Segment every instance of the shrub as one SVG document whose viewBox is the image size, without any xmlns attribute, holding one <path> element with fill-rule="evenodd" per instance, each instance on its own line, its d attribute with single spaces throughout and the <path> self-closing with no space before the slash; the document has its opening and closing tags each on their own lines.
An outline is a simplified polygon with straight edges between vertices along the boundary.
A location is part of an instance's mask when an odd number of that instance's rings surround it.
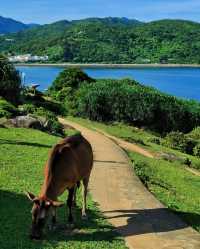
<svg viewBox="0 0 200 249">
<path fill-rule="evenodd" d="M 197 140 L 200 140 L 200 126 L 196 127 L 187 135 L 190 137 Z"/>
<path fill-rule="evenodd" d="M 70 89 L 75 90 L 83 83 L 90 83 L 94 81 L 95 80 L 91 78 L 79 68 L 68 68 L 66 69 L 60 73 L 53 83 L 51 87 L 49 88 L 49 92 L 55 92 L 60 91 L 64 88 L 72 88 Z"/>
<path fill-rule="evenodd" d="M 0 97 L 0 118 L 3 117 L 10 118 L 18 113 L 17 109 L 10 103 L 4 99 Z"/>
<path fill-rule="evenodd" d="M 179 150 L 185 153 L 192 154 L 193 152 L 193 148 L 195 147 L 196 143 L 196 141 L 192 139 L 187 137 L 186 135 L 181 132 L 177 132 L 172 132 L 168 133 L 166 137 L 165 138 L 163 143 L 168 147 Z"/>
<path fill-rule="evenodd" d="M 200 144 L 198 144 L 194 147 L 193 151 L 193 154 L 198 157 L 200 157 Z"/>
<path fill-rule="evenodd" d="M 97 121 L 120 121 L 138 126 L 145 126 L 162 133 L 169 132 L 175 130 L 179 130 L 183 132 L 187 132 L 200 123 L 200 104 L 196 102 L 184 101 L 177 98 L 160 92 L 153 88 L 147 87 L 139 84 L 133 80 L 126 81 L 128 80 L 100 80 L 90 85 L 82 85 L 76 94 L 77 104 L 77 114 Z"/>
<path fill-rule="evenodd" d="M 160 145 L 161 143 L 161 139 L 156 137 L 151 137 L 153 138 L 149 138 L 148 141 L 148 142 L 153 143 Z"/>
<path fill-rule="evenodd" d="M 80 86 L 81 85 L 86 85 L 90 83 L 95 81 L 95 80 L 91 78 L 85 73 L 81 70 L 77 68 L 68 68 L 59 74 L 59 75 L 48 90 L 48 94 L 53 98 L 56 100 L 61 101 L 65 107 L 71 113 L 75 113 L 76 106 L 75 99 L 75 93 Z"/>
<path fill-rule="evenodd" d="M 26 115 L 32 113 L 34 113 L 35 109 L 36 111 L 36 106 L 35 106 L 32 104 L 25 104 L 18 106 L 19 111 L 23 114 Z"/>
<path fill-rule="evenodd" d="M 134 164 L 134 169 L 137 175 L 146 187 L 147 185 L 148 187 L 148 184 L 151 180 L 153 173 L 152 169 L 150 168 L 152 167 L 149 167 L 148 163 L 143 161 L 136 161 L 138 162 L 133 162 Z"/>
<path fill-rule="evenodd" d="M 187 158 L 185 158 L 183 162 L 183 163 L 189 167 L 191 167 L 192 163 L 191 159 Z"/>
<path fill-rule="evenodd" d="M 4 97 L 5 99 L 14 104 L 15 104 L 19 103 L 20 97 L 20 93 L 22 88 L 21 81 L 19 74 L 19 73 L 11 63 L 9 63 L 7 59 L 2 56 L 0 56 L 0 96 Z"/>
<path fill-rule="evenodd" d="M 41 107 L 39 108 L 38 108 L 32 113 L 37 116 L 45 117 L 47 121 L 46 121 L 45 129 L 53 134 L 58 135 L 64 135 L 64 130 L 62 124 L 59 123 L 57 116 L 53 113 Z"/>
<path fill-rule="evenodd" d="M 28 94 L 27 94 L 25 95 L 24 96 L 24 103 L 28 106 L 24 108 L 27 108 L 31 106 L 31 105 L 37 107 L 35 108 L 39 108 L 41 107 L 58 115 L 65 115 L 67 114 L 67 110 L 63 104 L 57 101 L 45 99 L 43 96 L 36 96 Z"/>
</svg>

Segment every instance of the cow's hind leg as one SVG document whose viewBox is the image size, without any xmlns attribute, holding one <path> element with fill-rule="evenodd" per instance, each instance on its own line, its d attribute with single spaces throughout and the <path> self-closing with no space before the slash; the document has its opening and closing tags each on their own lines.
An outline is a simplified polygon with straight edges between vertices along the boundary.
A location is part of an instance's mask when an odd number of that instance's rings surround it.
<svg viewBox="0 0 200 249">
<path fill-rule="evenodd" d="M 87 194 L 88 189 L 89 177 L 85 178 L 83 180 L 82 197 L 82 219 L 87 219 L 86 210 Z"/>
<path fill-rule="evenodd" d="M 77 200 L 76 196 L 77 194 L 77 190 L 80 186 L 80 182 L 79 180 L 74 188 L 73 202 L 73 207 L 77 207 Z"/>
<path fill-rule="evenodd" d="M 69 214 L 68 219 L 69 224 L 72 224 L 73 222 L 72 208 L 73 204 L 74 190 L 74 188 L 70 188 L 72 189 L 69 189 L 69 193 L 68 197 L 67 204 L 69 210 Z"/>
</svg>

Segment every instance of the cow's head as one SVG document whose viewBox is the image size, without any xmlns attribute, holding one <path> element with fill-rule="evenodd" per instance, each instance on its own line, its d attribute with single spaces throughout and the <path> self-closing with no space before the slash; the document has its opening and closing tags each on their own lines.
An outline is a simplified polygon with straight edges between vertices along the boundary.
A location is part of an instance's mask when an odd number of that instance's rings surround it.
<svg viewBox="0 0 200 249">
<path fill-rule="evenodd" d="M 32 217 L 32 225 L 30 237 L 32 239 L 37 239 L 37 240 L 41 239 L 43 230 L 44 227 L 49 213 L 52 207 L 59 207 L 63 205 L 63 203 L 57 201 L 53 201 L 47 198 L 43 197 L 37 197 L 33 194 L 29 192 L 26 192 L 26 194 L 29 199 L 33 204 L 32 211 L 31 209 Z"/>
</svg>

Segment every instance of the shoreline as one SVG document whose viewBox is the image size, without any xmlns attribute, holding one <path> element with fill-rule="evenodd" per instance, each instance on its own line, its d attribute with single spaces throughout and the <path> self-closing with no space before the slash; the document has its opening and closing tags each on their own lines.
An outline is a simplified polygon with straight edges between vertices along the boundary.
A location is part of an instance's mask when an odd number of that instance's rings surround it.
<svg viewBox="0 0 200 249">
<path fill-rule="evenodd" d="M 70 67 L 89 68 L 132 68 L 200 68 L 200 64 L 156 64 L 113 64 L 87 63 L 43 63 L 14 63 L 15 66 L 21 66 L 40 67 Z"/>
</svg>

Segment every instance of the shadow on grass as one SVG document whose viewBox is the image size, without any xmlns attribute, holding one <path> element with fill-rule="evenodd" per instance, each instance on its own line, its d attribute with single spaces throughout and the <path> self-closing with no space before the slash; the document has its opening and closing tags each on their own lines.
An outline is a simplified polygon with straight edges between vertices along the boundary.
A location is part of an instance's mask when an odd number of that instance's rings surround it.
<svg viewBox="0 0 200 249">
<path fill-rule="evenodd" d="M 50 148 L 53 146 L 43 144 L 35 143 L 28 142 L 16 140 L 10 140 L 4 139 L 0 139 L 0 144 L 5 144 L 20 145 L 32 146 L 37 147 Z"/>
<path fill-rule="evenodd" d="M 110 242 L 120 240 L 119 235 L 113 231 L 113 226 L 106 224 L 98 210 L 88 210 L 88 221 L 81 221 L 81 212 L 77 208 L 74 212 L 75 224 L 75 232 L 69 233 L 65 230 L 56 230 L 55 232 L 51 232 L 46 229 L 43 241 L 32 241 L 29 239 L 29 235 L 31 223 L 31 213 L 30 213 L 32 205 L 25 195 L 6 191 L 0 190 L 0 216 L 1 220 L 0 231 L 0 241 L 1 249 L 8 249 L 19 248 L 21 249 L 26 248 L 30 249 L 47 248 L 53 248 L 57 245 L 61 243 L 67 242 L 67 244 L 63 244 L 62 244 L 64 249 L 66 245 L 72 245 L 68 248 L 76 248 L 76 244 L 78 242 L 81 249 L 80 243 L 84 242 L 87 243 L 102 241 L 103 242 Z M 65 208 L 60 208 L 58 215 L 58 222 L 64 224 L 64 218 L 66 218 L 65 212 Z"/>
<path fill-rule="evenodd" d="M 126 210 L 120 210 L 104 211 L 105 214 L 109 215 L 108 220 L 117 219 L 121 217 L 127 218 L 127 225 L 117 227 L 117 231 L 121 233 L 122 235 L 127 236 L 143 234 L 150 233 L 154 233 L 174 231 L 184 229 L 189 226 L 180 218 L 178 216 L 184 217 L 184 216 L 188 218 L 194 227 L 198 225 L 200 221 L 200 215 L 195 213 L 190 213 L 176 212 L 176 214 L 166 208 L 154 208 L 156 209 Z M 191 222 L 193 219 L 194 223 Z"/>
</svg>

